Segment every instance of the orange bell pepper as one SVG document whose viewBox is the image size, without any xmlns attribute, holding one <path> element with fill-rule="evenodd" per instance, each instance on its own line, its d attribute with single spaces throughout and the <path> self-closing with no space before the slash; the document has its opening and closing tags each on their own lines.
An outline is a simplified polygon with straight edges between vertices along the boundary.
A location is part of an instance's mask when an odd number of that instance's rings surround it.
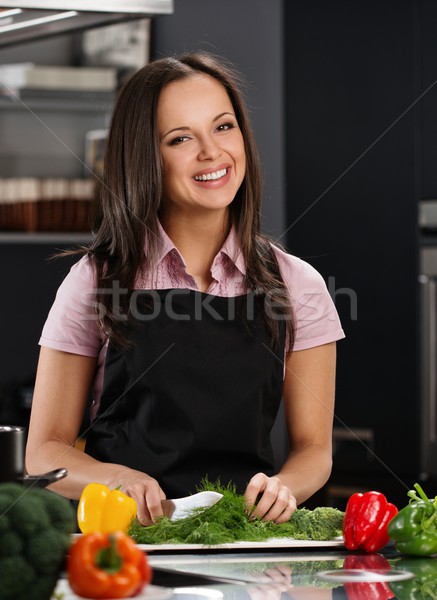
<svg viewBox="0 0 437 600">
<path fill-rule="evenodd" d="M 109 533 L 117 531 L 122 531 L 126 533 L 132 520 L 137 515 L 137 505 L 134 499 L 119 490 L 110 490 L 106 485 L 97 483 L 91 483 L 84 488 L 79 501 L 77 513 L 78 526 L 83 534 L 95 532 Z"/>
<path fill-rule="evenodd" d="M 109 599 L 126 598 L 137 594 L 151 581 L 152 571 L 145 554 L 141 551 L 130 537 L 121 531 L 108 534 L 97 532 L 81 536 L 71 546 L 67 561 L 67 572 L 69 584 L 74 593 L 83 597 L 97 599 L 105 598 Z"/>
</svg>

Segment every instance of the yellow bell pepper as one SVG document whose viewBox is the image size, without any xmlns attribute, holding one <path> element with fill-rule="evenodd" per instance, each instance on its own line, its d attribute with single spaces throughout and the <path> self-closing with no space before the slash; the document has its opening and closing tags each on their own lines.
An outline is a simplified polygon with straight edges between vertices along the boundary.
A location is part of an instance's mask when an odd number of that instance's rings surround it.
<svg viewBox="0 0 437 600">
<path fill-rule="evenodd" d="M 78 525 L 83 534 L 98 532 L 105 533 L 112 533 L 116 531 L 122 531 L 126 533 L 132 520 L 137 515 L 137 505 L 134 499 L 118 489 L 110 490 L 106 485 L 97 483 L 90 483 L 84 489 L 81 495 L 78 506 L 77 515 Z"/>
</svg>

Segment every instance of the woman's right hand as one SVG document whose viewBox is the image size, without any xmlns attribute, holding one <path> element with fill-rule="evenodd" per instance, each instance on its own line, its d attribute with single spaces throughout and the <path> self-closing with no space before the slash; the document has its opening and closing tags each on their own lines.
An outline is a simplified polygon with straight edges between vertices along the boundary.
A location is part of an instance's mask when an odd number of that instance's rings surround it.
<svg viewBox="0 0 437 600">
<path fill-rule="evenodd" d="M 159 484 L 157 480 L 142 472 L 124 467 L 120 474 L 107 484 L 110 489 L 118 488 L 125 493 L 135 499 L 137 506 L 137 516 L 140 523 L 146 526 L 154 523 L 160 518 L 164 516 L 161 501 L 167 497 Z"/>
</svg>

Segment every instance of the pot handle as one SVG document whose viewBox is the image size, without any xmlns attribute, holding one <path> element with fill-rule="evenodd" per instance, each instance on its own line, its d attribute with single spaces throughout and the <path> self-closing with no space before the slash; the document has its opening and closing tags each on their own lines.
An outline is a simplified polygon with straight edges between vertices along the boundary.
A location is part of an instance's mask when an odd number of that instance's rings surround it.
<svg viewBox="0 0 437 600">
<path fill-rule="evenodd" d="M 43 488 L 67 476 L 68 472 L 66 468 L 59 468 L 52 471 L 45 473 L 37 475 L 26 475 L 21 478 L 21 483 L 26 487 L 32 487 L 34 486 Z"/>
</svg>

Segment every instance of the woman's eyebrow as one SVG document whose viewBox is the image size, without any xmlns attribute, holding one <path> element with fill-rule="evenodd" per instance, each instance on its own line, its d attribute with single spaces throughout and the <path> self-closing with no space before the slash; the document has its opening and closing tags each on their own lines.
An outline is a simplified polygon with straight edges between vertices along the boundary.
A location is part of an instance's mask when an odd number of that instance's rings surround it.
<svg viewBox="0 0 437 600">
<path fill-rule="evenodd" d="M 213 122 L 215 122 L 223 117 L 223 116 L 228 115 L 229 115 L 235 118 L 235 117 L 234 113 L 228 112 L 223 112 L 216 116 L 213 120 Z"/>
<path fill-rule="evenodd" d="M 165 133 L 161 136 L 161 140 L 163 139 L 172 133 L 176 132 L 185 131 L 189 131 L 190 129 L 189 127 L 185 126 L 181 126 L 172 129 Z"/>
<path fill-rule="evenodd" d="M 169 135 L 176 132 L 181 132 L 188 131 L 191 129 L 187 126 L 181 126 L 174 128 L 165 133 L 161 136 L 161 140 L 162 140 Z M 231 116 L 235 118 L 234 114 L 230 112 L 223 112 L 214 117 L 212 121 L 214 123 L 219 120 L 224 116 L 227 115 Z"/>
</svg>

